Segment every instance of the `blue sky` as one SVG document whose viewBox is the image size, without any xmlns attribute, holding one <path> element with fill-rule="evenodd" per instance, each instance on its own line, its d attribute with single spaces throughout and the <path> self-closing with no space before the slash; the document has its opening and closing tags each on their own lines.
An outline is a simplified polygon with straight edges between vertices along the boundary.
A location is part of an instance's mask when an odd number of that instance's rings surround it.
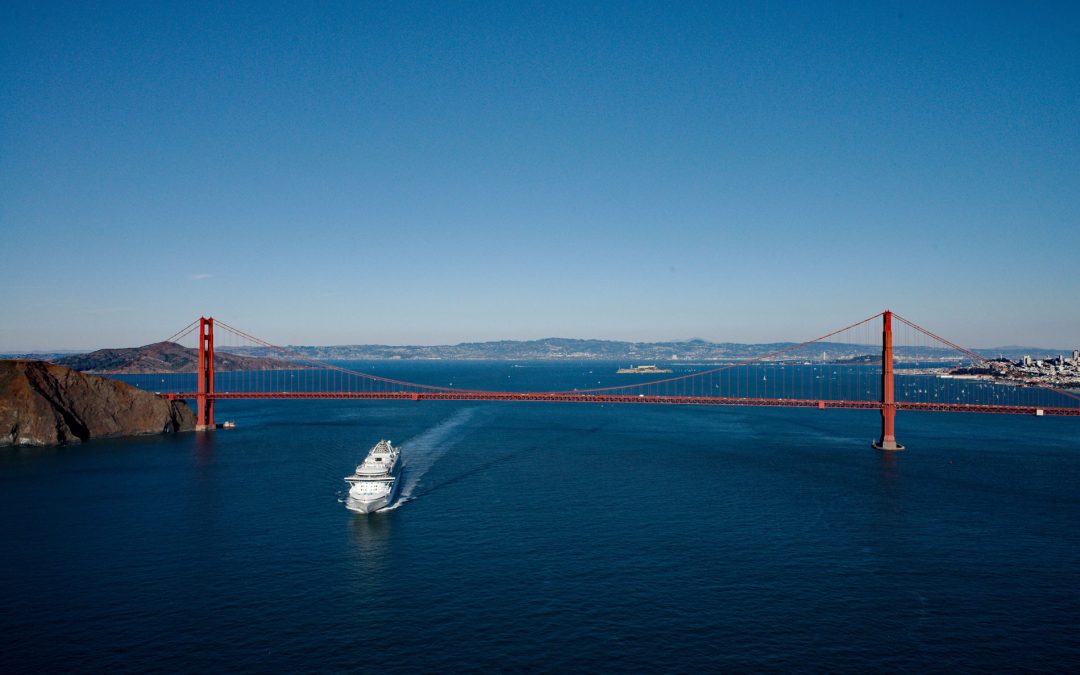
<svg viewBox="0 0 1080 675">
<path fill-rule="evenodd" d="M 0 7 L 0 231 L 5 252 L 0 287 L 0 350 L 136 345 L 164 338 L 203 313 L 282 344 L 435 343 L 508 338 L 568 337 L 766 341 L 811 337 L 890 307 L 940 334 L 972 346 L 1015 344 L 1080 347 L 1080 9 L 1066 3 L 445 3 L 59 4 L 9 2 Z"/>
</svg>

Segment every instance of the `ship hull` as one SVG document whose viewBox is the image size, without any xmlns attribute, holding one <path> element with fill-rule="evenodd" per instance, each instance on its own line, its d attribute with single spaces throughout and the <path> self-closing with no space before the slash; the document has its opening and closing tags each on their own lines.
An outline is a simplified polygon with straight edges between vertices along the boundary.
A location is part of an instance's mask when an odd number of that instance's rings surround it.
<svg viewBox="0 0 1080 675">
<path fill-rule="evenodd" d="M 358 499 L 350 495 L 346 502 L 346 507 L 350 510 L 355 512 L 364 514 L 373 512 L 384 508 L 389 502 L 392 496 L 392 492 L 391 495 L 383 496 L 372 500 L 366 499 Z"/>
</svg>

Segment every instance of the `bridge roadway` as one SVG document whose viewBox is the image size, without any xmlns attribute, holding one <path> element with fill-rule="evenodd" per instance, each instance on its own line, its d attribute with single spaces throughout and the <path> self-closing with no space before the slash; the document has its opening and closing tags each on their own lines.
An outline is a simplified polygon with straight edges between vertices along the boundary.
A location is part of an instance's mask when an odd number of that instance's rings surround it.
<svg viewBox="0 0 1080 675">
<path fill-rule="evenodd" d="M 884 404 L 874 401 L 766 398 L 593 394 L 565 392 L 428 391 L 424 392 L 218 392 L 204 395 L 207 400 L 307 400 L 330 399 L 340 400 L 473 401 L 604 403 L 625 404 L 659 404 L 725 406 L 780 407 L 822 409 L 861 409 L 880 410 Z M 912 402 L 895 402 L 895 410 L 1060 416 L 1080 417 L 1080 408 Z M 192 392 L 177 393 L 157 393 L 160 397 L 170 400 L 196 399 L 198 395 Z"/>
</svg>

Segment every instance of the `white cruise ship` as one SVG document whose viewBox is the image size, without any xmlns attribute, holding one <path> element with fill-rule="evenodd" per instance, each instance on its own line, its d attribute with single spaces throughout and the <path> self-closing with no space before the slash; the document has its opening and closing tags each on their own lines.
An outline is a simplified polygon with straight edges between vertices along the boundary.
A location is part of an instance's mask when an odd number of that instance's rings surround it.
<svg viewBox="0 0 1080 675">
<path fill-rule="evenodd" d="M 399 469 L 399 450 L 393 447 L 390 441 L 380 440 L 369 452 L 361 464 L 357 466 L 355 473 L 344 479 L 351 484 L 346 502 L 347 508 L 360 513 L 369 513 L 385 507 L 391 503 L 396 492 Z"/>
</svg>

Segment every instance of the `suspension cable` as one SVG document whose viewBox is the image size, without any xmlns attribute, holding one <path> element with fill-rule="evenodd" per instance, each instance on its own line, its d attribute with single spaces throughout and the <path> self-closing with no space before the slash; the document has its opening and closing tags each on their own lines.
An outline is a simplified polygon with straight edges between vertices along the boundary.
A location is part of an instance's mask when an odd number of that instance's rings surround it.
<svg viewBox="0 0 1080 675">
<path fill-rule="evenodd" d="M 240 337 L 250 340 L 263 347 L 273 350 L 294 360 L 323 368 L 388 384 L 437 391 L 478 393 L 480 391 L 421 384 L 388 378 L 337 366 L 304 356 L 286 348 L 278 346 L 260 339 L 233 327 L 220 320 L 215 320 L 215 324 L 222 327 Z"/>
<path fill-rule="evenodd" d="M 172 336 L 163 341 L 165 342 L 174 342 L 184 337 L 193 330 L 200 319 L 196 319 Z"/>
<path fill-rule="evenodd" d="M 601 388 L 579 389 L 552 393 L 595 393 L 625 389 L 642 387 L 686 380 L 691 378 L 719 372 L 765 360 L 771 359 L 813 343 L 821 341 L 850 329 L 867 323 L 881 316 L 885 312 L 880 312 L 865 319 L 813 339 L 796 344 L 753 358 L 700 372 L 669 378 L 640 383 L 611 386 Z"/>
<path fill-rule="evenodd" d="M 914 323 L 894 313 L 893 316 L 910 327 L 972 358 L 981 363 L 998 363 L 987 357 L 980 355 L 973 351 L 960 346 L 929 331 Z M 1035 380 L 1024 375 L 1020 374 L 1019 379 L 1026 384 L 1046 390 L 1051 391 L 1076 400 L 1080 402 L 1080 396 L 1064 390 L 1042 384 Z M 1012 369 L 1015 367 L 1010 363 L 1008 368 Z M 1013 371 L 1013 375 L 1017 375 L 1016 371 Z"/>
</svg>

